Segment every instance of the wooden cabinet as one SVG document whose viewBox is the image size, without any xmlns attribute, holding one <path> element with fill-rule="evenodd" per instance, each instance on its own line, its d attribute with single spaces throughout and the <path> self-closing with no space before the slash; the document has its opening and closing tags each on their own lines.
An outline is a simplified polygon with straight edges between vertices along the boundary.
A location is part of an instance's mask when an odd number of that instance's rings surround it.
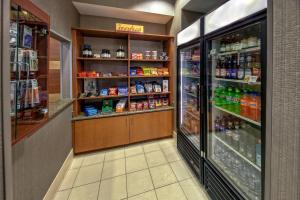
<svg viewBox="0 0 300 200">
<path fill-rule="evenodd" d="M 154 139 L 171 136 L 172 135 L 173 125 L 173 112 L 171 111 L 163 111 L 161 112 L 156 112 L 140 114 L 137 114 L 129 116 L 130 130 L 130 143 Z"/>
<path fill-rule="evenodd" d="M 145 113 L 128 115 L 111 117 L 103 118 L 96 118 L 92 119 L 80 120 L 73 121 L 73 147 L 75 153 L 80 153 L 102 149 L 118 146 L 125 145 L 131 143 L 155 139 L 172 136 L 173 128 L 173 110 L 166 110 L 164 111 L 151 112 Z"/>
<path fill-rule="evenodd" d="M 74 138 L 73 144 L 75 153 L 80 153 L 90 151 L 117 146 L 124 145 L 129 143 L 129 133 L 128 116 L 117 116 L 119 117 L 114 117 L 93 119 L 78 121 L 73 122 L 73 140 Z"/>
</svg>

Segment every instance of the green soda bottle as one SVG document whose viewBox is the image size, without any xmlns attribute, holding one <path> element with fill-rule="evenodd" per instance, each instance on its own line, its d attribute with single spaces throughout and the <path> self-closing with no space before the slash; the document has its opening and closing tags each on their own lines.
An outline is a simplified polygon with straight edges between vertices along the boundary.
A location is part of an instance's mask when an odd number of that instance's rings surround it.
<svg viewBox="0 0 300 200">
<path fill-rule="evenodd" d="M 240 114 L 240 104 L 241 96 L 242 96 L 241 92 L 239 88 L 235 88 L 235 93 L 233 97 L 233 112 L 238 113 L 236 114 Z"/>
<path fill-rule="evenodd" d="M 227 104 L 227 109 L 231 111 L 233 110 L 233 105 L 234 105 L 233 101 L 234 95 L 234 91 L 232 87 L 228 87 L 228 90 L 226 98 Z"/>
</svg>

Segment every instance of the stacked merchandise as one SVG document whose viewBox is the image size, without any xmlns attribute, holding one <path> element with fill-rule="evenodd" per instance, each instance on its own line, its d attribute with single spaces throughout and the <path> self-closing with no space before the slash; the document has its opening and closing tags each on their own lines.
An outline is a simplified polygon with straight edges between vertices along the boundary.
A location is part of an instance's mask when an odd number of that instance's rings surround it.
<svg viewBox="0 0 300 200">
<path fill-rule="evenodd" d="M 168 60 L 168 57 L 166 52 L 161 52 L 160 56 L 158 58 L 158 52 L 157 50 L 149 51 L 151 50 L 146 50 L 144 54 L 140 52 L 135 52 L 131 53 L 131 59 L 136 60 L 143 60 L 145 58 L 147 60 Z"/>
<path fill-rule="evenodd" d="M 168 76 L 169 74 L 168 68 L 160 67 L 148 67 L 145 66 L 141 67 L 132 67 L 130 70 L 130 75 L 133 76 Z"/>
<path fill-rule="evenodd" d="M 213 102 L 214 100 L 214 105 L 217 106 L 221 107 L 227 110 L 255 121 L 260 122 L 261 118 L 261 100 L 260 93 L 259 93 L 248 88 L 242 88 L 230 86 L 226 87 L 221 86 L 217 86 L 214 91 L 214 95 Z"/>
<path fill-rule="evenodd" d="M 183 125 L 187 132 L 193 134 L 198 134 L 200 130 L 200 120 L 199 115 L 200 117 L 200 112 L 198 108 L 197 110 L 197 101 L 195 98 L 191 98 L 183 102 L 185 109 L 185 111 L 183 121 Z"/>
<path fill-rule="evenodd" d="M 93 71 L 91 72 L 81 71 L 83 72 L 79 72 L 77 76 L 79 78 L 92 78 L 109 77 L 125 77 L 128 75 L 125 73 L 121 73 L 113 72 L 105 73 Z"/>
<path fill-rule="evenodd" d="M 236 80 L 244 80 L 244 81 L 252 83 L 259 82 L 261 78 L 261 72 L 260 59 L 259 54 L 243 53 L 242 52 L 239 56 L 239 60 L 238 61 L 238 56 L 234 54 L 232 55 L 224 56 L 220 57 L 217 61 L 215 76 L 217 78 Z"/>
<path fill-rule="evenodd" d="M 82 57 L 87 58 L 107 58 L 112 58 L 111 51 L 108 49 L 102 49 L 100 52 L 100 49 L 98 54 L 97 52 L 99 51 L 95 50 L 93 52 L 92 47 L 92 46 L 88 44 L 83 44 L 81 48 L 81 53 Z M 115 57 L 118 59 L 125 59 L 125 54 L 126 54 L 123 46 L 121 45 L 115 52 Z M 93 53 L 94 52 L 96 53 Z"/>
<path fill-rule="evenodd" d="M 132 101 L 130 103 L 130 111 L 138 111 L 152 109 L 160 108 L 169 105 L 169 101 L 167 97 L 163 97 L 159 98 L 150 97 L 146 100 L 142 100 Z"/>
<path fill-rule="evenodd" d="M 127 101 L 127 99 L 121 99 L 117 101 L 117 103 L 113 104 L 115 103 L 111 100 L 107 99 L 108 100 L 103 100 L 100 104 L 96 103 L 93 105 L 91 104 L 83 106 L 83 111 L 86 117 L 87 116 L 94 116 L 100 113 L 103 114 L 110 114 L 114 112 L 119 113 L 125 112 Z"/>
<path fill-rule="evenodd" d="M 100 89 L 100 91 L 98 90 L 97 83 L 95 79 L 85 79 L 84 82 L 84 93 L 82 93 L 78 96 L 82 98 L 89 97 L 96 97 L 115 96 L 127 96 L 128 94 L 128 89 L 129 88 L 120 86 L 121 87 L 116 87 L 104 88 Z"/>
<path fill-rule="evenodd" d="M 130 88 L 131 95 L 132 94 L 139 94 L 156 93 L 164 93 L 168 92 L 168 80 L 163 80 L 161 84 L 156 81 L 144 83 L 142 82 L 137 82 L 133 84 Z"/>
</svg>

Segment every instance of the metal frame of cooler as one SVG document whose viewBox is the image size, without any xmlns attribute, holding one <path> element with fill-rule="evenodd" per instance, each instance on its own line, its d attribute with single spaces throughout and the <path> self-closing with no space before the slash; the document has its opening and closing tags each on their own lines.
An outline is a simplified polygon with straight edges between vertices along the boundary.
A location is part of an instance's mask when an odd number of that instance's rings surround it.
<svg viewBox="0 0 300 200">
<path fill-rule="evenodd" d="M 203 55 L 204 57 L 203 41 L 203 37 L 198 38 L 193 40 L 187 43 L 180 45 L 177 49 L 177 87 L 180 79 L 180 50 L 193 45 L 199 44 L 200 52 L 200 92 L 199 97 L 200 95 L 199 103 L 200 115 L 200 151 L 193 145 L 180 129 L 180 121 L 179 123 L 180 115 L 180 102 L 181 104 L 180 94 L 181 90 L 177 89 L 177 142 L 177 147 L 179 151 L 187 162 L 189 166 L 198 178 L 199 182 L 203 184 L 203 179 L 204 175 L 203 166 L 204 160 L 201 155 L 204 151 L 203 146 L 204 148 L 203 139 L 204 129 L 202 128 L 203 124 L 204 113 L 203 102 L 203 96 L 204 92 L 203 90 L 204 64 Z M 199 27 L 203 30 L 203 26 Z"/>
<path fill-rule="evenodd" d="M 204 43 L 205 55 L 204 60 L 208 59 L 207 58 L 207 42 L 216 37 L 221 36 L 225 34 L 258 22 L 262 22 L 261 49 L 261 61 L 263 68 L 262 67 L 261 90 L 262 111 L 261 120 L 261 130 L 262 150 L 261 148 L 262 158 L 261 172 L 262 180 L 262 200 L 264 199 L 265 169 L 265 155 L 266 133 L 266 106 L 266 89 L 267 67 L 267 42 L 266 9 L 263 10 L 249 16 L 245 19 L 240 20 L 230 25 L 226 26 L 219 30 L 214 31 L 205 36 L 204 37 Z M 231 183 L 226 178 L 218 169 L 213 163 L 209 161 L 207 157 L 208 149 L 208 140 L 207 114 L 205 114 L 205 118 L 204 127 L 205 131 L 204 138 L 205 159 L 204 160 L 204 184 L 206 189 L 212 200 L 243 200 L 245 199 Z M 208 77 L 206 75 L 204 79 L 205 85 L 205 96 L 207 96 L 207 91 L 208 87 L 206 78 Z M 209 67 L 205 61 L 204 67 L 205 69 L 205 74 L 208 75 L 210 65 Z M 208 111 L 207 105 L 207 97 L 204 101 L 205 105 L 205 113 L 209 112 Z"/>
</svg>

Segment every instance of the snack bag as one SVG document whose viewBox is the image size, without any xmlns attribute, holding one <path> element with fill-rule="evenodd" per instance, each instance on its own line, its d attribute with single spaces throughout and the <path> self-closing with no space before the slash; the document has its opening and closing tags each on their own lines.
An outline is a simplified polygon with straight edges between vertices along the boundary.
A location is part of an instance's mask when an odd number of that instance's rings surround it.
<svg viewBox="0 0 300 200">
<path fill-rule="evenodd" d="M 151 68 L 151 75 L 158 75 L 158 73 L 157 68 Z"/>
<path fill-rule="evenodd" d="M 154 83 L 153 88 L 154 88 L 154 92 L 158 93 L 162 92 L 161 84 L 160 86 L 158 83 Z"/>
<path fill-rule="evenodd" d="M 139 76 L 143 76 L 144 75 L 143 71 L 141 67 L 139 67 L 138 69 L 137 67 L 136 74 Z"/>
<path fill-rule="evenodd" d="M 148 101 L 143 101 L 143 109 L 145 110 L 149 109 L 149 105 Z"/>
<path fill-rule="evenodd" d="M 138 94 L 145 93 L 145 90 L 143 85 L 141 84 L 136 84 L 136 89 Z"/>
<path fill-rule="evenodd" d="M 154 99 L 150 98 L 152 99 L 149 99 L 149 108 L 151 109 L 155 109 L 155 103 Z"/>
<path fill-rule="evenodd" d="M 126 103 L 127 100 L 125 99 L 121 99 L 116 105 L 116 112 L 121 113 L 119 112 L 124 112 Z"/>
<path fill-rule="evenodd" d="M 101 89 L 100 94 L 102 96 L 108 96 L 108 89 Z"/>
<path fill-rule="evenodd" d="M 143 102 L 137 102 L 137 103 L 136 107 L 138 111 L 143 110 Z"/>
<path fill-rule="evenodd" d="M 128 88 L 126 87 L 119 87 L 118 90 L 118 95 L 120 96 L 124 96 L 128 95 Z"/>
<path fill-rule="evenodd" d="M 152 93 L 153 91 L 153 87 L 151 83 L 146 83 L 144 86 L 147 93 Z"/>
<path fill-rule="evenodd" d="M 109 88 L 108 92 L 109 94 L 109 96 L 113 96 L 117 95 L 117 88 Z"/>
<path fill-rule="evenodd" d="M 131 102 L 130 105 L 130 111 L 136 111 L 137 107 L 137 106 L 136 102 Z"/>
<path fill-rule="evenodd" d="M 164 75 L 169 75 L 169 73 L 168 68 L 162 68 L 163 74 Z"/>
<path fill-rule="evenodd" d="M 137 71 L 136 68 L 131 68 L 130 71 L 130 75 L 132 76 L 136 76 L 137 75 Z"/>
<path fill-rule="evenodd" d="M 132 94 L 137 94 L 136 85 L 134 85 L 130 87 L 131 93 Z"/>
<path fill-rule="evenodd" d="M 155 107 L 158 108 L 156 107 L 161 107 L 162 106 L 162 102 L 161 99 L 155 99 Z"/>
<path fill-rule="evenodd" d="M 143 67 L 143 70 L 144 76 L 150 76 L 151 74 L 151 69 L 147 67 Z"/>
<path fill-rule="evenodd" d="M 169 101 L 168 98 L 163 98 L 162 101 L 162 106 L 168 106 L 169 105 Z"/>
</svg>

